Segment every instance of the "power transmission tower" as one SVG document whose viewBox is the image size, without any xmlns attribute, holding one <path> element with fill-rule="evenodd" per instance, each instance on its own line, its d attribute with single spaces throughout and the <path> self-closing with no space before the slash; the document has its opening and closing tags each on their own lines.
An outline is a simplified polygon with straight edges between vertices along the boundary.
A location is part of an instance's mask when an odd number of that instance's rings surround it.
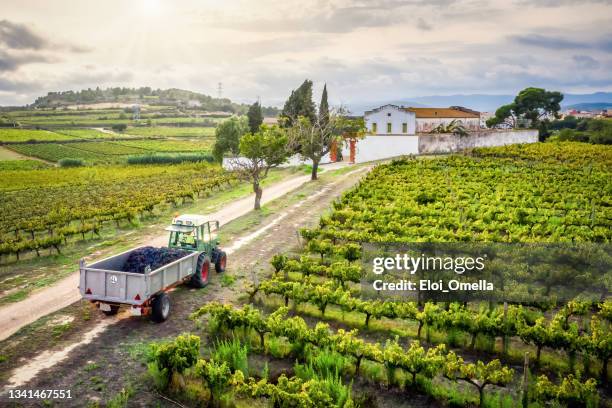
<svg viewBox="0 0 612 408">
<path fill-rule="evenodd" d="M 221 99 L 223 95 L 223 86 L 222 82 L 219 82 L 218 85 L 218 98 Z"/>
</svg>

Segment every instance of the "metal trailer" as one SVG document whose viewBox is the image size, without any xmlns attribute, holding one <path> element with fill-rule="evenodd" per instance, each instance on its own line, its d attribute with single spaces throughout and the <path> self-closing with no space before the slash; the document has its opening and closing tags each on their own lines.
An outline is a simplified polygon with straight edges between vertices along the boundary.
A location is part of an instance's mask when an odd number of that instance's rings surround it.
<svg viewBox="0 0 612 408">
<path fill-rule="evenodd" d="M 196 288 L 201 288 L 207 285 L 211 266 L 213 263 L 217 272 L 224 272 L 226 265 L 227 255 L 218 248 L 218 238 L 214 232 L 218 229 L 218 222 L 204 221 L 201 216 L 186 215 L 174 219 L 172 225 L 166 229 L 170 232 L 169 248 L 178 248 L 189 251 L 188 255 L 154 270 L 147 267 L 143 273 L 124 272 L 122 269 L 130 254 L 143 247 L 137 247 L 117 255 L 87 265 L 82 258 L 79 263 L 80 271 L 80 282 L 79 287 L 82 297 L 97 305 L 106 315 L 115 315 L 121 305 L 129 305 L 133 316 L 150 315 L 153 321 L 160 322 L 166 320 L 170 312 L 170 301 L 166 291 L 186 281 Z M 180 241 L 183 235 L 194 237 L 191 241 Z"/>
<path fill-rule="evenodd" d="M 171 263 L 154 270 L 147 268 L 143 274 L 120 271 L 123 265 L 131 253 L 139 247 L 122 253 L 88 265 L 81 259 L 80 264 L 80 290 L 82 297 L 96 303 L 102 311 L 109 315 L 116 314 L 120 305 L 130 305 L 132 314 L 137 316 L 151 314 L 153 320 L 160 321 L 166 320 L 170 311 L 170 304 L 166 291 L 179 284 L 191 277 L 196 269 L 199 252 L 193 252 Z"/>
</svg>

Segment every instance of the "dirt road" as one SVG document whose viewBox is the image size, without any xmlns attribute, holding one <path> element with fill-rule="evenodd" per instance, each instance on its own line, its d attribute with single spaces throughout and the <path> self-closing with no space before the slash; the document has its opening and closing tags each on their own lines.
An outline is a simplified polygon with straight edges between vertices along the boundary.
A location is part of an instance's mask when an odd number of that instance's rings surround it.
<svg viewBox="0 0 612 408">
<path fill-rule="evenodd" d="M 85 302 L 78 302 L 55 314 L 56 317 L 74 316 L 72 323 L 74 329 L 60 347 L 45 344 L 36 328 L 12 342 L 4 352 L 19 355 L 18 363 L 0 383 L 7 389 L 13 387 L 71 389 L 76 399 L 62 402 L 61 406 L 83 406 L 96 401 L 102 402 L 114 395 L 128 382 L 134 387 L 135 395 L 130 401 L 131 406 L 152 406 L 159 402 L 161 406 L 167 406 L 149 389 L 150 383 L 135 380 L 143 377 L 146 366 L 134 356 L 139 353 L 140 344 L 195 329 L 193 322 L 188 319 L 189 314 L 206 301 L 236 302 L 244 295 L 242 284 L 250 278 L 250 270 L 261 278 L 268 273 L 266 265 L 273 254 L 291 249 L 296 243 L 296 231 L 299 227 L 316 225 L 320 216 L 342 192 L 356 183 L 368 168 L 357 168 L 345 174 L 333 177 L 328 181 L 308 184 L 280 200 L 280 210 L 264 217 L 258 225 L 249 227 L 226 248 L 232 253 L 227 272 L 237 281 L 228 284 L 215 276 L 207 288 L 198 290 L 180 287 L 172 293 L 172 318 L 162 324 L 155 324 L 144 318 L 129 318 L 129 313 L 123 312 L 115 317 L 108 318 L 94 312 L 83 319 L 83 308 L 90 309 Z M 238 207 L 228 206 L 222 212 L 229 212 L 233 218 L 238 217 Z M 272 194 L 268 194 L 267 200 L 271 200 Z M 291 184 L 299 183 L 294 179 Z"/>
<path fill-rule="evenodd" d="M 7 338 L 22 327 L 48 314 L 63 308 L 79 300 L 80 296 L 78 289 L 79 279 L 78 271 L 77 271 L 53 285 L 35 292 L 27 298 L 21 301 L 4 306 L 0 308 L 0 341 Z M 253 206 L 254 197 L 252 194 L 247 197 L 235 201 L 214 213 L 206 215 L 212 220 L 219 220 L 221 226 L 251 211 Z M 282 196 L 304 184 L 311 179 L 309 175 L 303 175 L 282 181 L 264 188 L 262 200 L 263 204 Z M 140 245 L 163 246 L 167 244 L 167 235 L 162 235 L 154 238 L 142 241 Z M 343 167 L 344 163 L 335 163 L 321 166 L 326 170 L 331 170 Z"/>
</svg>

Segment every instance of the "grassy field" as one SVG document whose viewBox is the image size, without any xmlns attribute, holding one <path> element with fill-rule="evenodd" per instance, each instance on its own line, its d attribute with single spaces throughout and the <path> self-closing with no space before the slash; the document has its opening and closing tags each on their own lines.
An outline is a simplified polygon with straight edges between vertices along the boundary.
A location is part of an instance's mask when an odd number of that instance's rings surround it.
<svg viewBox="0 0 612 408">
<path fill-rule="evenodd" d="M 155 127 L 130 127 L 122 134 L 126 134 L 140 136 L 149 137 L 153 136 L 158 137 L 214 137 L 215 131 L 215 127 L 176 127 L 159 126 Z"/>
<path fill-rule="evenodd" d="M 124 141 L 116 143 L 125 146 L 157 152 L 202 152 L 211 151 L 213 142 L 212 140 L 193 141 L 172 140 L 141 140 L 137 141 Z"/>
<path fill-rule="evenodd" d="M 78 142 L 76 143 L 70 143 L 68 146 L 75 149 L 107 155 L 123 155 L 142 154 L 147 152 L 141 148 L 131 146 L 116 142 Z"/>
<path fill-rule="evenodd" d="M 11 149 L 23 155 L 35 157 L 45 160 L 55 162 L 67 158 L 80 159 L 90 163 L 97 162 L 107 162 L 111 161 L 106 155 L 75 148 L 69 144 L 65 145 L 54 143 L 38 143 L 36 144 L 19 144 L 11 145 Z"/>
<path fill-rule="evenodd" d="M 63 134 L 61 134 L 44 130 L 16 129 L 0 129 L 0 143 L 22 143 L 32 141 L 40 141 L 45 142 L 58 141 L 73 140 L 75 137 Z"/>
<path fill-rule="evenodd" d="M 14 160 L 0 159 L 0 172 L 14 170 L 32 170 L 41 169 L 49 167 L 48 165 L 40 161 L 36 160 Z"/>
</svg>

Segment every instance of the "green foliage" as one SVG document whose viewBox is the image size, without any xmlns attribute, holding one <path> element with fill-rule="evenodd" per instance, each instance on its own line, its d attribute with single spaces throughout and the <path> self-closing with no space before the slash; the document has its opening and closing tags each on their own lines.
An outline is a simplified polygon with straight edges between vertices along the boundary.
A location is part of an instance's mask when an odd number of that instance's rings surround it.
<svg viewBox="0 0 612 408">
<path fill-rule="evenodd" d="M 228 152 L 234 155 L 238 155 L 240 152 L 240 140 L 242 136 L 248 132 L 248 127 L 247 118 L 233 116 L 220 124 L 215 131 L 215 143 L 213 147 L 213 155 L 217 161 L 221 162 L 224 155 Z"/>
<path fill-rule="evenodd" d="M 128 384 L 121 389 L 122 390 L 106 402 L 106 408 L 127 408 L 129 400 L 134 394 L 134 390 L 132 386 Z"/>
<path fill-rule="evenodd" d="M 512 103 L 502 106 L 496 110 L 495 116 L 487 120 L 487 126 L 494 127 L 500 124 L 505 123 L 512 127 L 517 127 L 523 124 L 533 127 L 537 127 L 541 119 L 548 115 L 557 116 L 560 109 L 560 104 L 563 99 L 563 95 L 559 92 L 553 91 L 547 91 L 541 88 L 528 87 L 519 92 Z"/>
<path fill-rule="evenodd" d="M 225 362 L 219 362 L 212 359 L 208 361 L 201 359 L 199 359 L 194 367 L 195 375 L 205 381 L 211 393 L 211 401 L 214 407 L 221 396 L 225 391 L 232 381 L 232 374 L 229 365 Z"/>
<path fill-rule="evenodd" d="M 122 132 L 126 130 L 127 129 L 127 125 L 125 124 L 113 124 L 111 127 L 113 131 Z M 125 118 L 126 117 L 122 118 L 125 119 Z M 120 119 L 122 119 L 121 117 Z"/>
<path fill-rule="evenodd" d="M 79 159 L 69 158 L 66 158 L 59 160 L 58 163 L 60 167 L 80 167 L 84 165 L 84 164 L 83 160 Z"/>
<path fill-rule="evenodd" d="M 535 399 L 546 404 L 552 400 L 556 401 L 564 406 L 580 406 L 595 407 L 598 399 L 596 387 L 596 382 L 593 378 L 586 381 L 582 381 L 570 374 L 568 377 L 563 378 L 562 382 L 558 385 L 553 384 L 546 376 L 539 376 L 535 385 Z"/>
<path fill-rule="evenodd" d="M 311 80 L 306 79 L 297 89 L 292 91 L 291 94 L 285 103 L 280 115 L 282 126 L 290 127 L 294 125 L 298 118 L 303 117 L 311 123 L 315 123 L 317 116 L 314 103 L 312 100 L 312 88 L 313 84 Z"/>
<path fill-rule="evenodd" d="M 174 373 L 182 374 L 188 368 L 194 365 L 198 359 L 200 346 L 200 337 L 193 335 L 183 334 L 170 341 L 151 345 L 150 360 L 150 372 L 154 373 L 154 376 L 158 378 L 158 384 L 163 390 L 167 387 Z"/>
<path fill-rule="evenodd" d="M 286 162 L 290 155 L 287 145 L 287 137 L 284 131 L 277 126 L 271 126 L 261 125 L 260 130 L 256 133 L 246 133 L 240 140 L 239 145 L 240 155 L 246 160 L 240 160 L 236 162 L 236 172 L 242 178 L 252 183 L 255 196 L 254 210 L 260 209 L 260 202 L 262 194 L 260 183 L 267 176 L 270 169 Z"/>
<path fill-rule="evenodd" d="M 217 361 L 227 363 L 232 372 L 238 370 L 242 372 L 245 377 L 249 377 L 248 358 L 248 349 L 247 344 L 243 345 L 237 337 L 234 337 L 230 340 L 219 341 L 215 346 L 215 350 L 213 351 L 212 358 Z"/>
<path fill-rule="evenodd" d="M 248 125 L 250 133 L 256 133 L 263 122 L 263 116 L 261 107 L 259 102 L 254 102 L 249 108 L 247 113 Z"/>
<path fill-rule="evenodd" d="M 0 179 L 0 189 L 5 200 L 0 203 L 0 209 L 4 215 L 0 221 L 0 255 L 18 254 L 35 251 L 40 255 L 40 250 L 50 248 L 59 249 L 68 237 L 76 235 L 84 239 L 86 233 L 97 234 L 103 223 L 135 220 L 140 214 L 151 213 L 157 205 L 169 203 L 174 204 L 181 203 L 185 198 L 194 199 L 200 194 L 228 185 L 235 177 L 216 166 L 203 163 L 191 163 L 172 166 L 144 166 L 140 167 L 114 166 L 99 168 L 86 167 L 70 168 L 51 168 L 32 171 L 5 171 Z M 164 185 L 164 191 L 160 191 L 159 185 Z"/>
<path fill-rule="evenodd" d="M 151 154 L 132 156 L 127 157 L 127 163 L 131 165 L 165 164 L 175 164 L 187 162 L 206 162 L 211 163 L 215 161 L 214 157 L 208 154 L 196 153 L 198 154 Z"/>
<path fill-rule="evenodd" d="M 594 144 L 612 145 L 612 121 L 590 119 L 585 122 L 586 129 L 580 130 L 565 128 L 559 131 L 557 135 L 557 140 L 562 141 L 567 141 L 582 142 Z"/>
</svg>

